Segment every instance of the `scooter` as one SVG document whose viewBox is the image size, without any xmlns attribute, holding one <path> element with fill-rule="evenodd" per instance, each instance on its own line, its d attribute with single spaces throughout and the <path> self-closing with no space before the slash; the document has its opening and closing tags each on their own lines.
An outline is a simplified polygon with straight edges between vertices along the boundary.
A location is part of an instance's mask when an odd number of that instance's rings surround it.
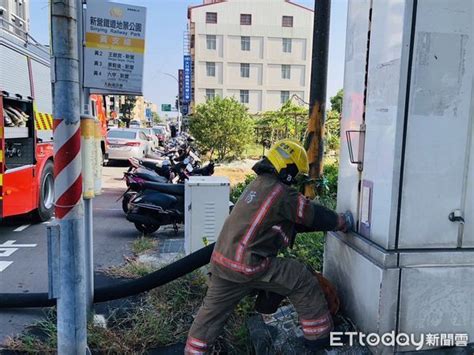
<svg viewBox="0 0 474 355">
<path fill-rule="evenodd" d="M 164 184 L 171 183 L 183 184 L 190 176 L 210 176 L 214 174 L 214 163 L 212 162 L 200 169 L 190 169 L 188 163 L 184 162 L 171 166 L 166 166 L 158 167 L 150 165 L 145 168 L 138 165 L 139 168 L 131 169 L 123 174 L 128 188 L 125 192 L 119 199 L 122 198 L 122 208 L 125 213 L 127 213 L 129 209 L 129 204 L 131 200 L 137 193 L 136 188 L 140 186 L 141 183 L 148 182 L 152 182 Z M 154 167 L 154 170 L 149 169 Z"/>
<path fill-rule="evenodd" d="M 140 190 L 136 195 L 132 197 L 128 205 L 127 220 L 133 223 L 138 231 L 149 234 L 154 232 L 164 225 L 173 225 L 175 232 L 179 231 L 177 225 L 184 222 L 184 184 L 177 184 L 146 182 L 132 184 L 136 190 Z"/>
<path fill-rule="evenodd" d="M 178 231 L 178 224 L 184 223 L 184 196 L 185 188 L 184 184 L 165 184 L 150 182 L 144 182 L 140 183 L 133 183 L 139 186 L 133 186 L 137 191 L 140 190 L 129 202 L 127 216 L 127 220 L 133 223 L 138 231 L 148 234 L 155 232 L 163 225 L 173 225 L 176 234 Z M 229 210 L 231 213 L 234 204 L 229 201 Z"/>
</svg>

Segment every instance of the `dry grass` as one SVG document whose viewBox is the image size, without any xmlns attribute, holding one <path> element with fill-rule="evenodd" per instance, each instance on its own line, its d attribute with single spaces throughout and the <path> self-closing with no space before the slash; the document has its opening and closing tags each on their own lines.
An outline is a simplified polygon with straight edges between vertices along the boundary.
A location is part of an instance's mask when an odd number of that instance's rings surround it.
<svg viewBox="0 0 474 355">
<path fill-rule="evenodd" d="M 228 167 L 224 166 L 220 166 L 215 168 L 215 171 L 214 176 L 218 176 L 227 177 L 229 178 L 231 186 L 232 187 L 239 183 L 244 181 L 246 176 L 252 173 L 252 170 L 249 168 Z"/>
<path fill-rule="evenodd" d="M 157 241 L 151 238 L 144 236 L 143 236 L 133 241 L 132 246 L 132 250 L 135 255 L 138 255 L 150 250 L 152 250 L 156 247 L 157 243 Z"/>
<path fill-rule="evenodd" d="M 88 343 L 94 354 L 145 354 L 147 350 L 179 343 L 185 343 L 187 333 L 200 306 L 206 290 L 205 277 L 199 272 L 194 272 L 172 282 L 150 291 L 131 308 L 124 310 L 118 309 L 107 316 L 108 328 L 102 328 L 89 323 L 88 330 Z M 10 338 L 7 344 L 7 349 L 21 353 L 55 354 L 57 343 L 56 313 L 54 309 L 45 315 L 44 319 L 30 327 L 25 332 L 14 338 Z M 245 321 L 249 314 L 253 312 L 253 299 L 248 298 L 241 302 L 231 316 L 226 326 L 214 347 L 213 353 L 246 354 L 252 354 L 248 331 L 245 325 Z"/>
<path fill-rule="evenodd" d="M 138 261 L 136 257 L 125 258 L 125 264 L 110 267 L 104 270 L 103 269 L 104 274 L 116 278 L 121 278 L 134 279 L 139 278 L 153 272 L 157 270 L 156 268 L 149 264 Z"/>
</svg>

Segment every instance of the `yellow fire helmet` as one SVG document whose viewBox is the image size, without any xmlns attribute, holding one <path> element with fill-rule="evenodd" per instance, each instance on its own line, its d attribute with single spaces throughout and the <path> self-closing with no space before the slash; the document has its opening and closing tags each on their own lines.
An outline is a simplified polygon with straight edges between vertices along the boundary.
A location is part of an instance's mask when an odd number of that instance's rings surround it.
<svg viewBox="0 0 474 355">
<path fill-rule="evenodd" d="M 280 174 L 282 178 L 286 179 L 289 174 L 294 178 L 298 173 L 303 174 L 307 174 L 309 171 L 309 167 L 307 155 L 305 149 L 296 141 L 289 139 L 284 139 L 275 143 L 267 153 L 266 156 L 276 170 L 278 174 Z M 291 166 L 293 163 L 296 167 L 298 171 L 290 171 L 289 166 Z"/>
</svg>

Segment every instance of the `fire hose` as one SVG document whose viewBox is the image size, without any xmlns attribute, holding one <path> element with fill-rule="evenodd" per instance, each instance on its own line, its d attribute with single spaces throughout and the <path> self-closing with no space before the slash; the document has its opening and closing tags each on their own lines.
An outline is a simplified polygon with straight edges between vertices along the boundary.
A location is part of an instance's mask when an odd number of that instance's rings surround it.
<svg viewBox="0 0 474 355">
<path fill-rule="evenodd" d="M 209 263 L 215 243 L 213 243 L 172 263 L 154 272 L 140 278 L 104 287 L 95 288 L 94 293 L 94 303 L 104 302 L 132 296 L 159 287 L 179 278 Z M 2 293 L 0 296 L 0 308 L 24 308 L 51 307 L 56 305 L 56 299 L 50 299 L 47 293 Z"/>
</svg>

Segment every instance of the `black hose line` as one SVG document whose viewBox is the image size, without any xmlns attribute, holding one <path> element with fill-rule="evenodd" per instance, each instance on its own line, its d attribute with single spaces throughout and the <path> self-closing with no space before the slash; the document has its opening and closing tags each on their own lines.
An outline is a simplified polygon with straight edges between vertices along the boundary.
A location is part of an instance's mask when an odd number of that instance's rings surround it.
<svg viewBox="0 0 474 355">
<path fill-rule="evenodd" d="M 94 289 L 94 303 L 104 302 L 132 296 L 166 284 L 195 270 L 209 263 L 215 243 L 209 245 L 192 253 L 185 257 L 141 278 L 106 287 L 102 287 Z M 56 305 L 56 299 L 48 299 L 48 293 L 4 293 L 0 295 L 0 308 L 23 308 L 50 307 Z"/>
</svg>

